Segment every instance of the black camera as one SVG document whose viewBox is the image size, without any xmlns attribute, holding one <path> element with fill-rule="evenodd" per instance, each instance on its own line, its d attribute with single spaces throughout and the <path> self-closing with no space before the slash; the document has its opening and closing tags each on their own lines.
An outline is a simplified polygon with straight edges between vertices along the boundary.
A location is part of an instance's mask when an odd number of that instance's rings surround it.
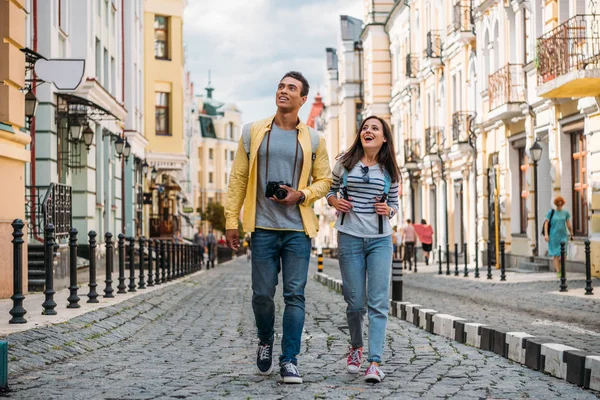
<svg viewBox="0 0 600 400">
<path fill-rule="evenodd" d="M 288 191 L 280 186 L 286 185 L 285 186 L 291 187 L 291 184 L 284 183 L 283 181 L 275 182 L 271 181 L 268 182 L 266 187 L 265 196 L 268 198 L 275 196 L 277 199 L 282 200 L 287 197 Z"/>
</svg>

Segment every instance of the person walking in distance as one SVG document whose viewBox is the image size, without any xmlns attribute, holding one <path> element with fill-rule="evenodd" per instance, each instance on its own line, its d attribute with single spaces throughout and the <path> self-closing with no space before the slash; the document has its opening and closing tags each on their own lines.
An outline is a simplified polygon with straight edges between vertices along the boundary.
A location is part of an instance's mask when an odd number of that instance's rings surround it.
<svg viewBox="0 0 600 400">
<path fill-rule="evenodd" d="M 214 229 L 211 229 L 208 234 L 206 238 L 207 254 L 207 266 L 209 266 L 209 263 L 212 263 L 213 268 L 214 266 L 215 251 L 217 243 L 216 237 L 214 233 Z"/>
<path fill-rule="evenodd" d="M 406 220 L 407 225 L 403 228 L 403 240 L 405 247 L 405 252 L 404 259 L 408 260 L 409 268 L 412 268 L 412 264 L 415 250 L 415 246 L 417 238 L 417 234 L 410 218 Z"/>
<path fill-rule="evenodd" d="M 251 232 L 252 303 L 259 341 L 256 362 L 260 374 L 269 375 L 273 367 L 273 355 L 275 308 L 274 299 L 280 265 L 282 270 L 283 294 L 285 305 L 282 322 L 283 332 L 279 359 L 280 373 L 283 383 L 302 383 L 297 357 L 301 349 L 301 338 L 305 316 L 305 302 L 304 291 L 307 281 L 312 238 L 316 236 L 318 228 L 316 216 L 312 207 L 313 203 L 327 193 L 332 181 L 325 141 L 318 133 L 299 120 L 298 113 L 302 105 L 306 102 L 309 91 L 309 83 L 301 73 L 293 71 L 285 74 L 278 84 L 275 99 L 277 110 L 274 116 L 244 126 L 235 159 L 232 167 L 225 210 L 227 243 L 234 250 L 239 249 L 238 218 L 243 205 L 242 223 L 244 232 Z"/>
<path fill-rule="evenodd" d="M 365 373 L 365 381 L 370 382 L 380 382 L 386 377 L 380 367 L 385 343 L 387 320 L 389 305 L 389 289 L 393 252 L 392 239 L 393 231 L 389 221 L 398 211 L 398 189 L 399 173 L 394 152 L 393 138 L 389 126 L 382 118 L 371 116 L 363 121 L 354 142 L 347 152 L 339 157 L 333 171 L 333 183 L 327 197 L 328 204 L 340 212 L 335 227 L 338 231 L 338 255 L 343 284 L 343 294 L 347 305 L 346 314 L 350 337 L 350 344 L 346 366 L 348 373 L 359 373 L 362 362 L 363 336 L 363 319 L 368 305 L 369 329 L 369 365 Z"/>
<path fill-rule="evenodd" d="M 198 226 L 198 230 L 194 235 L 194 244 L 198 246 L 200 255 L 200 264 L 202 265 L 204 262 L 204 249 L 206 244 L 204 234 L 203 236 L 202 228 Z"/>
<path fill-rule="evenodd" d="M 553 263 L 557 277 L 561 277 L 560 254 L 561 250 L 560 246 L 561 242 L 568 243 L 569 238 L 573 239 L 573 229 L 570 220 L 570 215 L 568 211 L 563 209 L 566 202 L 562 196 L 557 196 L 554 201 L 556 208 L 548 211 L 543 227 L 545 240 L 548 242 L 548 255 L 553 257 Z M 565 253 L 567 250 L 567 246 L 565 246 Z"/>
<path fill-rule="evenodd" d="M 429 265 L 430 254 L 432 250 L 433 238 L 434 231 L 431 225 L 427 224 L 426 220 L 422 219 L 420 224 L 412 224 L 418 236 L 420 242 L 421 242 L 424 255 L 425 263 L 427 265 Z"/>
</svg>

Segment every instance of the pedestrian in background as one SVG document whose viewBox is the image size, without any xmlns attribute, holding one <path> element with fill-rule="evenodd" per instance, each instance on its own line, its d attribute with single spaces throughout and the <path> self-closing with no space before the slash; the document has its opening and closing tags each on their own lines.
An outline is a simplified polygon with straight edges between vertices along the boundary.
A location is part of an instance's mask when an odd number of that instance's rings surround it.
<svg viewBox="0 0 600 400">
<path fill-rule="evenodd" d="M 363 320 L 368 304 L 369 330 L 369 365 L 364 376 L 367 382 L 381 382 L 385 376 L 380 367 L 384 348 L 389 304 L 389 293 L 391 266 L 393 256 L 391 219 L 398 211 L 398 186 L 399 174 L 394 152 L 393 138 L 389 127 L 383 119 L 372 115 L 363 121 L 353 144 L 338 160 L 333 171 L 333 183 L 327 196 L 328 204 L 341 213 L 335 224 L 338 234 L 339 263 L 342 276 L 344 298 L 347 304 L 346 314 L 350 335 L 350 345 L 346 366 L 349 373 L 359 373 L 362 362 L 363 336 Z"/>
<path fill-rule="evenodd" d="M 273 117 L 244 126 L 231 173 L 225 210 L 226 222 L 226 234 L 228 245 L 236 252 L 239 246 L 238 218 L 243 205 L 243 231 L 251 232 L 252 260 L 252 304 L 258 333 L 257 366 L 260 374 L 269 375 L 273 369 L 272 357 L 273 353 L 275 310 L 274 298 L 280 266 L 282 270 L 283 294 L 285 305 L 282 322 L 283 330 L 279 360 L 280 375 L 284 383 L 303 383 L 302 377 L 297 367 L 305 316 L 305 303 L 304 290 L 307 282 L 311 248 L 311 238 L 316 237 L 318 228 L 316 216 L 312 207 L 315 201 L 326 194 L 331 183 L 331 173 L 325 140 L 317 132 L 299 120 L 298 113 L 302 105 L 306 102 L 309 91 L 309 83 L 301 73 L 292 71 L 285 74 L 277 86 L 276 95 L 277 112 Z"/>
<path fill-rule="evenodd" d="M 553 257 L 553 262 L 557 276 L 559 278 L 561 274 L 560 263 L 561 248 L 560 247 L 561 242 L 568 243 L 569 237 L 572 239 L 573 235 L 573 229 L 570 220 L 570 215 L 568 211 L 563 209 L 566 202 L 562 196 L 557 196 L 554 200 L 555 209 L 551 209 L 547 214 L 544 223 L 544 236 L 547 243 L 548 241 L 548 255 Z M 565 246 L 565 258 L 567 251 L 567 246 Z"/>
<path fill-rule="evenodd" d="M 396 237 L 397 251 L 395 254 L 395 258 L 402 260 L 403 258 L 404 249 L 403 236 L 403 228 L 398 226 L 398 230 L 393 235 Z"/>
<path fill-rule="evenodd" d="M 424 255 L 425 263 L 427 265 L 429 265 L 430 252 L 432 251 L 432 247 L 434 231 L 431 225 L 427 224 L 426 220 L 422 219 L 420 224 L 412 224 L 418 236 L 420 242 L 421 242 Z"/>
<path fill-rule="evenodd" d="M 217 243 L 216 237 L 214 233 L 214 229 L 211 229 L 208 234 L 206 238 L 207 256 L 207 267 L 209 262 L 212 262 L 214 267 L 215 250 Z"/>
<path fill-rule="evenodd" d="M 181 233 L 182 232 L 178 229 L 177 229 L 174 235 L 174 242 L 177 243 L 183 243 L 183 239 Z"/>
<path fill-rule="evenodd" d="M 204 262 L 204 253 L 206 242 L 201 227 L 198 227 L 198 231 L 195 233 L 194 238 L 194 244 L 198 246 L 200 250 L 200 264 L 202 265 Z"/>
<path fill-rule="evenodd" d="M 409 268 L 412 268 L 412 263 L 415 253 L 415 247 L 417 236 L 415 229 L 410 218 L 406 220 L 407 225 L 403 229 L 403 241 L 405 246 L 404 259 L 405 261 L 408 260 Z"/>
</svg>

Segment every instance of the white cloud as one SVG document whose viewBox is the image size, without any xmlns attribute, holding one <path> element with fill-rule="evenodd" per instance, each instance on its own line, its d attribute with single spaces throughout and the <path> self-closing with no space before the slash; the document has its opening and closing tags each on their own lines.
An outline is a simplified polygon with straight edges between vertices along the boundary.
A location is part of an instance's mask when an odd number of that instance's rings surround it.
<svg viewBox="0 0 600 400">
<path fill-rule="evenodd" d="M 243 112 L 243 117 L 246 122 L 266 117 L 274 113 L 274 92 L 281 75 L 290 70 L 300 70 L 307 78 L 311 85 L 310 99 L 301 111 L 301 118 L 306 119 L 315 94 L 323 84 L 325 75 L 325 47 L 337 47 L 340 15 L 344 14 L 362 18 L 362 0 L 189 0 L 184 23 L 184 38 L 186 45 L 187 67 L 190 71 L 197 88 L 202 88 L 207 84 L 208 70 L 212 70 L 212 85 L 215 89 L 214 97 L 222 101 L 235 102 Z"/>
</svg>

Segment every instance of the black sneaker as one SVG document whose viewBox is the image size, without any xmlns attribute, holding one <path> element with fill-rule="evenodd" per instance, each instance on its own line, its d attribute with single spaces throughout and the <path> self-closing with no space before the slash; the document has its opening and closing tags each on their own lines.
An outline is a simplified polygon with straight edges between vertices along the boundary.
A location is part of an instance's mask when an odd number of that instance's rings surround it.
<svg viewBox="0 0 600 400">
<path fill-rule="evenodd" d="M 295 384 L 299 384 L 303 383 L 302 377 L 300 375 L 296 365 L 291 362 L 286 362 L 280 365 L 280 374 L 284 383 Z"/>
<path fill-rule="evenodd" d="M 273 344 L 271 343 L 264 343 L 260 342 L 258 346 L 257 353 L 257 365 L 260 375 L 268 375 L 272 372 L 273 368 L 272 356 Z"/>
</svg>

